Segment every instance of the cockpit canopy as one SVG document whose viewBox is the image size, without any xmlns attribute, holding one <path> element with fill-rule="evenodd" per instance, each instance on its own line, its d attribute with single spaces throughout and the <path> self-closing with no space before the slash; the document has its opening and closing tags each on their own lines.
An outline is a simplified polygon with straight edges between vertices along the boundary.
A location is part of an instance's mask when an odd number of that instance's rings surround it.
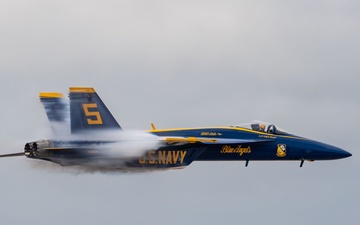
<svg viewBox="0 0 360 225">
<path fill-rule="evenodd" d="M 272 134 L 285 135 L 292 135 L 279 127 L 277 127 L 271 123 L 259 121 L 255 121 L 251 123 L 246 123 L 237 125 L 234 127 L 244 128 L 256 131 Z"/>
</svg>

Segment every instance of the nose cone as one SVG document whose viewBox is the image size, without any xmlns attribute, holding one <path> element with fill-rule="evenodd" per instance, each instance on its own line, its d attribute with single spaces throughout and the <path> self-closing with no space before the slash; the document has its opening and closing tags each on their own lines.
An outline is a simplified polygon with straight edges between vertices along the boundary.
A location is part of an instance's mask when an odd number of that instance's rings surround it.
<svg viewBox="0 0 360 225">
<path fill-rule="evenodd" d="M 352 156 L 352 154 L 342 149 L 335 147 L 331 146 L 331 148 L 328 147 L 325 151 L 326 151 L 329 156 L 330 157 L 334 159 L 339 159 L 348 157 Z"/>
<path fill-rule="evenodd" d="M 334 146 L 328 145 L 323 143 L 315 142 L 313 145 L 311 150 L 310 150 L 312 158 L 319 160 L 323 160 L 340 159 L 352 156 L 352 154 L 344 150 Z"/>
</svg>

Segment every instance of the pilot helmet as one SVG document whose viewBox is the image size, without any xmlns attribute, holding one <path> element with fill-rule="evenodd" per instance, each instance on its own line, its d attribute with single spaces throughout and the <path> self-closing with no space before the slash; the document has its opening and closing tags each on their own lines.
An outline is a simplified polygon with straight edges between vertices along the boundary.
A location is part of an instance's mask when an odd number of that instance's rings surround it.
<svg viewBox="0 0 360 225">
<path fill-rule="evenodd" d="M 260 124 L 260 130 L 265 130 L 265 124 Z"/>
</svg>

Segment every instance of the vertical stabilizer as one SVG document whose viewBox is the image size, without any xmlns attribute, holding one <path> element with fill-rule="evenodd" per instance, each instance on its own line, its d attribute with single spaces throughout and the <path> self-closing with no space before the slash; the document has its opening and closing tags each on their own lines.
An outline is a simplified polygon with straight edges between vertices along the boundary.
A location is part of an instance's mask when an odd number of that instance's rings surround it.
<svg viewBox="0 0 360 225">
<path fill-rule="evenodd" d="M 88 87 L 69 87 L 70 108 L 71 132 L 74 133 L 79 133 L 83 132 L 100 130 L 121 129 L 120 125 L 117 122 L 100 98 L 95 91 L 94 88 Z"/>
<path fill-rule="evenodd" d="M 41 92 L 39 96 L 42 103 L 44 107 L 49 121 L 53 132 L 55 135 L 59 135 L 66 134 L 70 132 L 70 116 L 69 103 L 68 101 L 64 99 L 64 95 L 60 93 L 54 92 Z"/>
</svg>

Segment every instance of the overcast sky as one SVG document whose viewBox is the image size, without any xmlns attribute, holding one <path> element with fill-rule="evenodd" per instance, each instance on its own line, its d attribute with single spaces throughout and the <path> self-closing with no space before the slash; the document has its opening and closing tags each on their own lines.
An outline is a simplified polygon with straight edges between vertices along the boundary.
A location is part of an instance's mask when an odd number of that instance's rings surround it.
<svg viewBox="0 0 360 225">
<path fill-rule="evenodd" d="M 353 0 L 314 1 L 306 0 L 201 1 L 91 0 L 84 1 L 0 0 L 0 78 L 2 102 L 0 122 L 1 154 L 22 151 L 26 142 L 48 137 L 50 130 L 44 110 L 38 100 L 39 91 L 67 92 L 69 86 L 93 86 L 124 129 L 149 129 L 152 121 L 158 128 L 229 125 L 247 122 L 257 119 L 271 122 L 293 133 L 340 147 L 352 153 L 353 157 L 341 160 L 307 163 L 300 170 L 298 162 L 251 162 L 247 169 L 242 162 L 196 162 L 183 170 L 150 173 L 88 174 L 75 174 L 46 163 L 20 157 L 1 159 L 0 217 L 3 224 L 149 224 L 195 225 L 200 224 L 358 224 L 360 193 L 358 143 L 360 106 L 359 102 L 360 66 L 360 2 Z"/>
</svg>

